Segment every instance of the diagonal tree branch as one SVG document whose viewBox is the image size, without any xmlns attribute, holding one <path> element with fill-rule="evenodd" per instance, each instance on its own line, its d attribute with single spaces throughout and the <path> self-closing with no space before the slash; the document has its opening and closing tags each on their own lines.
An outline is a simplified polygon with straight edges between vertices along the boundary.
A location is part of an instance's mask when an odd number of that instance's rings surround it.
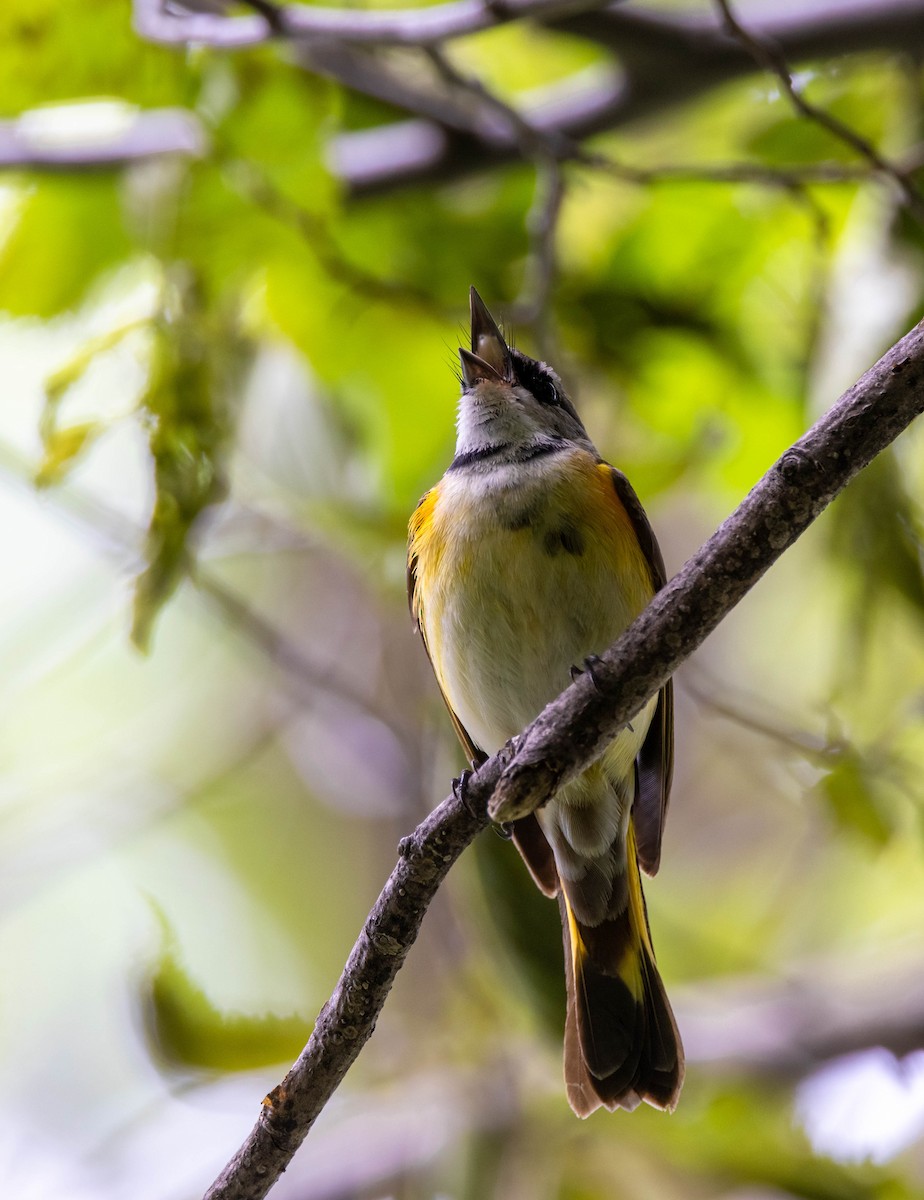
<svg viewBox="0 0 924 1200">
<path fill-rule="evenodd" d="M 399 847 L 400 858 L 367 920 L 332 996 L 319 1015 L 308 1044 L 282 1083 L 268 1095 L 252 1133 L 207 1193 L 207 1200 L 260 1200 L 283 1171 L 372 1032 L 393 981 L 417 935 L 425 911 L 453 862 L 488 822 L 487 811 L 504 817 L 532 810 L 593 761 L 611 739 L 856 474 L 924 410 L 924 325 L 922 321 L 889 351 L 763 477 L 739 507 L 657 596 L 634 624 L 603 657 L 592 679 L 585 673 L 543 711 L 519 738 L 492 757 L 471 777 L 466 794 L 468 808 L 451 795 Z"/>
</svg>

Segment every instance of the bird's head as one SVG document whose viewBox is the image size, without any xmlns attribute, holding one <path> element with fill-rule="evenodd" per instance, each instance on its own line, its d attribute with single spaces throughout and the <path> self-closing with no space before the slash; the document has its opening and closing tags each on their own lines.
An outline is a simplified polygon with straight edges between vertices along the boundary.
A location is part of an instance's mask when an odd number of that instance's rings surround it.
<svg viewBox="0 0 924 1200">
<path fill-rule="evenodd" d="M 459 404 L 457 454 L 473 456 L 489 447 L 508 447 L 514 452 L 547 439 L 566 441 L 592 449 L 588 435 L 557 374 L 551 367 L 508 346 L 496 323 L 473 286 L 470 291 L 471 323 L 471 350 L 460 347 L 462 393 Z"/>
</svg>

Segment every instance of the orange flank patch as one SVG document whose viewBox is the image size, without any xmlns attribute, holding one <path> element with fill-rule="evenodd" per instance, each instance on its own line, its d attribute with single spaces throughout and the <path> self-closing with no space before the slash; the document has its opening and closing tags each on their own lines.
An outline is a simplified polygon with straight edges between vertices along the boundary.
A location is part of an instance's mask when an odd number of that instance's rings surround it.
<svg viewBox="0 0 924 1200">
<path fill-rule="evenodd" d="M 425 494 L 412 514 L 409 526 L 410 541 L 409 548 L 409 569 L 413 578 L 413 589 L 410 597 L 414 616 L 419 619 L 422 593 L 425 589 L 425 574 L 438 572 L 445 544 L 443 539 L 438 536 L 434 518 L 439 499 L 439 484 Z"/>
<path fill-rule="evenodd" d="M 422 498 L 413 513 L 410 522 L 411 554 L 418 554 L 423 546 L 430 541 L 433 529 L 433 519 L 439 496 L 439 484 L 429 490 Z"/>
<path fill-rule="evenodd" d="M 645 607 L 655 593 L 651 583 L 651 570 L 639 543 L 632 521 L 617 493 L 613 480 L 611 467 L 605 463 L 595 464 L 594 476 L 595 490 L 601 499 L 594 507 L 602 541 L 610 545 L 615 558 L 614 565 L 618 574 L 627 584 L 631 581 L 637 591 L 639 612 Z"/>
</svg>

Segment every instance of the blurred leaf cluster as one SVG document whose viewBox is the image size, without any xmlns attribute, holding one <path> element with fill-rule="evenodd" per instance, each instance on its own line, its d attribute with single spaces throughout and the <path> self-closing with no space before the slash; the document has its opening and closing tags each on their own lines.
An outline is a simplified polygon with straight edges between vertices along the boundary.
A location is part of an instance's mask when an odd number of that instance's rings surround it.
<svg viewBox="0 0 924 1200">
<path fill-rule="evenodd" d="M 0 951 L 17 969 L 30 1017 L 4 1008 L 0 1099 L 11 1119 L 10 1179 L 21 1195 L 181 1197 L 205 1188 L 308 1033 L 408 828 L 446 791 L 459 757 L 403 600 L 406 517 L 452 456 L 456 344 L 465 337 L 467 287 L 473 283 L 527 351 L 544 351 L 539 324 L 521 321 L 541 247 L 530 230 L 537 171 L 527 160 L 368 196 L 350 195 L 331 154 L 336 137 L 385 127 L 401 109 L 325 78 L 290 46 L 166 48 L 143 40 L 122 0 L 76 6 L 8 0 L 0 16 L 0 116 L 77 129 L 103 115 L 117 123 L 167 109 L 192 115 L 204 132 L 203 149 L 70 170 L 8 169 L 0 179 L 0 524 L 7 532 L 0 632 L 5 720 L 0 745 Z M 661 873 L 647 888 L 654 938 L 690 1053 L 688 1080 L 678 1112 L 571 1118 L 560 1088 L 561 950 L 557 911 L 533 888 L 510 845 L 488 834 L 443 890 L 369 1046 L 295 1163 L 288 1195 L 661 1200 L 902 1200 L 924 1189 L 924 1145 L 910 1087 L 901 1112 L 910 1132 L 885 1152 L 872 1127 L 901 1121 L 873 1096 L 832 1143 L 814 1144 L 797 1117 L 799 1087 L 825 1059 L 830 1013 L 859 1013 L 839 1053 L 884 1044 L 904 1053 L 924 1024 L 924 996 L 896 986 L 867 1003 L 863 980 L 924 978 L 924 556 L 924 434 L 915 429 L 865 472 L 678 677 L 678 769 Z M 546 305 L 555 361 L 602 452 L 634 480 L 674 571 L 804 427 L 924 312 L 924 232 L 879 174 L 820 183 L 771 178 L 774 170 L 858 161 L 840 140 L 795 114 L 771 80 L 749 74 L 650 120 L 594 137 L 592 151 L 640 168 L 685 167 L 639 183 L 584 163 L 566 164 L 554 241 L 556 282 Z M 922 76 L 912 61 L 872 53 L 807 64 L 807 94 L 889 154 L 921 138 Z M 607 59 L 590 41 L 512 25 L 452 43 L 453 62 L 508 101 Z M 742 979 L 758 998 L 735 1009 L 739 1041 L 717 1039 Z M 768 178 L 713 179 L 710 168 L 747 160 Z M 23 1080 L 52 1101 L 41 1121 L 19 1104 Z M 138 1192 L 152 1154 L 174 1167 Z M 770 1001 L 785 983 L 804 1003 Z"/>
</svg>

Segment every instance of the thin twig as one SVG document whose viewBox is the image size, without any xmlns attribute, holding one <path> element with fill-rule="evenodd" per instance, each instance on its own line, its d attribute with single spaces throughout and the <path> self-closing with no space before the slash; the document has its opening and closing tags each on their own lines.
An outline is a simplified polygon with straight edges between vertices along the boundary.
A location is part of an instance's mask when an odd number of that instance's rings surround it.
<svg viewBox="0 0 924 1200">
<path fill-rule="evenodd" d="M 303 704 L 316 705 L 322 698 L 343 701 L 353 709 L 382 723 L 403 743 L 408 740 L 395 723 L 394 712 L 362 690 L 353 686 L 333 664 L 325 664 L 313 658 L 282 629 L 250 605 L 242 595 L 219 580 L 212 572 L 197 569 L 191 572 L 190 578 L 198 592 L 232 629 L 245 639 L 276 667 Z"/>
<path fill-rule="evenodd" d="M 425 910 L 453 861 L 487 823 L 487 811 L 506 817 L 533 810 L 594 761 L 619 731 L 843 488 L 924 409 L 924 321 L 898 343 L 773 466 L 734 513 L 656 597 L 630 629 L 602 657 L 592 680 L 585 672 L 514 741 L 488 760 L 468 781 L 465 804 L 452 795 L 400 846 L 400 859 L 367 920 L 333 994 L 320 1013 L 308 1043 L 284 1081 L 267 1096 L 255 1128 L 207 1194 L 209 1200 L 261 1200 L 281 1174 L 373 1030 L 395 976 L 416 937 Z"/>
<path fill-rule="evenodd" d="M 490 110 L 507 126 L 509 135 L 516 141 L 525 157 L 560 160 L 579 159 L 584 158 L 584 152 L 577 142 L 554 128 L 542 129 L 531 123 L 527 116 L 500 98 L 475 77 L 463 74 L 457 69 L 441 47 L 427 46 L 424 51 L 445 83 L 473 98 L 476 103 Z"/>
<path fill-rule="evenodd" d="M 720 687 L 709 688 L 693 681 L 687 676 L 684 682 L 684 691 L 694 698 L 698 706 L 743 729 L 768 739 L 815 765 L 825 765 L 849 748 L 847 742 L 839 738 L 824 738 L 787 724 L 783 720 L 756 714 L 752 698 L 737 691 L 730 699 L 731 686 L 723 680 Z"/>
<path fill-rule="evenodd" d="M 535 195 L 532 207 L 527 215 L 527 230 L 530 236 L 530 249 L 520 293 L 513 310 L 515 321 L 531 327 L 539 356 L 549 361 L 556 359 L 553 331 L 551 296 L 557 273 L 556 239 L 559 219 L 565 195 L 565 182 L 561 163 L 558 159 L 548 158 L 535 163 Z"/>
<path fill-rule="evenodd" d="M 907 172 L 881 154 L 874 144 L 860 134 L 853 128 L 824 109 L 807 100 L 802 92 L 796 85 L 783 53 L 772 41 L 749 32 L 735 16 L 730 0 L 715 0 L 727 30 L 751 55 L 757 64 L 775 76 L 797 112 L 824 129 L 853 149 L 877 171 L 893 180 L 903 195 L 906 206 L 920 221 L 924 222 L 924 198 Z"/>
<path fill-rule="evenodd" d="M 530 240 L 530 247 L 519 297 L 513 307 L 514 318 L 518 324 L 531 328 L 540 355 L 548 360 L 554 356 L 551 340 L 550 299 L 556 272 L 556 232 L 565 192 L 563 162 L 574 161 L 590 165 L 597 165 L 597 157 L 589 155 L 575 140 L 557 131 L 540 129 L 515 107 L 505 102 L 476 78 L 460 73 L 441 48 L 429 47 L 426 53 L 449 88 L 463 92 L 499 118 L 519 144 L 522 157 L 533 162 L 535 173 L 535 192 L 533 204 L 526 216 L 526 225 Z"/>
<path fill-rule="evenodd" d="M 382 722 L 404 743 L 407 738 L 394 721 L 394 713 L 351 684 L 330 666 L 312 658 L 278 626 L 250 606 L 240 594 L 228 586 L 206 567 L 197 566 L 188 576 L 191 584 L 232 629 L 259 651 L 278 669 L 287 687 L 304 704 L 317 704 L 320 698 L 332 696 L 364 714 Z M 99 499 L 69 483 L 66 488 L 49 488 L 44 494 L 44 502 L 53 504 L 90 534 L 108 557 L 127 570 L 137 571 L 142 557 L 138 547 L 144 532 L 131 521 Z M 26 456 L 0 441 L 0 473 L 34 491 L 34 472 Z"/>
<path fill-rule="evenodd" d="M 433 131 L 442 129 L 470 136 L 486 142 L 497 135 L 498 122 L 491 113 L 491 120 L 485 120 L 485 106 L 479 104 L 477 112 L 445 88 L 436 88 L 418 72 L 409 73 L 405 55 L 402 61 L 371 48 L 325 43 L 300 43 L 293 47 L 292 56 L 305 70 L 337 82 L 340 86 L 380 101 L 409 115 L 425 118 Z M 501 123 L 501 131 L 506 132 L 506 125 Z"/>
<path fill-rule="evenodd" d="M 592 165 L 602 172 L 625 182 L 642 186 L 677 183 L 753 184 L 784 189 L 798 188 L 818 184 L 857 184 L 869 181 L 875 175 L 870 167 L 828 163 L 819 163 L 772 167 L 757 163 L 743 162 L 708 164 L 666 164 L 649 167 L 637 167 L 603 155 L 597 155 Z"/>
<path fill-rule="evenodd" d="M 811 373 L 825 320 L 830 271 L 831 225 L 827 212 L 808 187 L 801 186 L 790 189 L 794 198 L 804 209 L 812 226 L 811 248 L 812 258 L 808 265 L 809 275 L 806 300 L 807 314 L 802 331 L 801 351 L 798 364 L 799 376 L 798 393 L 802 415 L 808 413 L 812 380 Z"/>
</svg>

